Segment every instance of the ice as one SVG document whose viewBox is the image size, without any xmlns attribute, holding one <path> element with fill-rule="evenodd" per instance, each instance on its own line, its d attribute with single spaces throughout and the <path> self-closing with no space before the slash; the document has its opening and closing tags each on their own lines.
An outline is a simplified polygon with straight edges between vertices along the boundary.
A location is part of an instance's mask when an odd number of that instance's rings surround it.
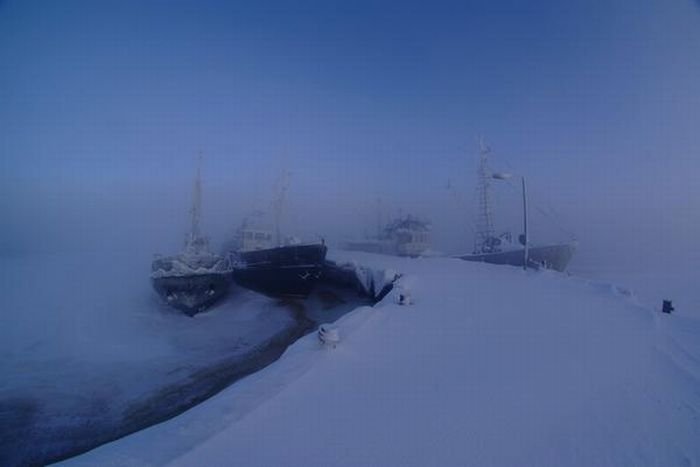
<svg viewBox="0 0 700 467">
<path fill-rule="evenodd" d="M 540 465 L 595 466 L 696 465 L 700 459 L 700 323 L 695 315 L 662 315 L 620 288 L 602 286 L 585 278 L 441 258 L 396 258 L 366 253 L 332 251 L 328 256 L 337 263 L 354 262 L 369 270 L 395 270 L 402 274 L 395 287 L 411 291 L 413 306 L 400 306 L 390 295 L 373 308 L 361 307 L 335 323 L 342 339 L 333 351 L 326 352 L 315 333 L 299 340 L 274 364 L 243 380 L 177 418 L 70 460 L 67 465 L 296 465 L 319 466 L 393 465 L 412 466 L 437 465 Z"/>
<path fill-rule="evenodd" d="M 209 311 L 191 318 L 165 305 L 150 287 L 150 256 L 126 253 L 93 255 L 63 255 L 23 257 L 2 261 L 1 295 L 13 306 L 2 314 L 0 329 L 1 382 L 0 387 L 0 465 L 34 462 L 91 447 L 172 415 L 210 394 L 280 353 L 299 326 L 290 309 L 262 296 L 234 287 L 228 299 Z"/>
</svg>

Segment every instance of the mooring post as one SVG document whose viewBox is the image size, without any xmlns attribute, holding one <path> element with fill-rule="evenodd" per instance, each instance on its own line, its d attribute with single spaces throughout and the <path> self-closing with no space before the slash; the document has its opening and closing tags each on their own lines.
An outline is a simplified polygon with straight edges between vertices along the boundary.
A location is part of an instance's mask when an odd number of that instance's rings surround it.
<svg viewBox="0 0 700 467">
<path fill-rule="evenodd" d="M 672 305 L 672 301 L 670 300 L 663 300 L 662 308 L 662 312 L 670 314 L 674 309 L 674 307 Z"/>
</svg>

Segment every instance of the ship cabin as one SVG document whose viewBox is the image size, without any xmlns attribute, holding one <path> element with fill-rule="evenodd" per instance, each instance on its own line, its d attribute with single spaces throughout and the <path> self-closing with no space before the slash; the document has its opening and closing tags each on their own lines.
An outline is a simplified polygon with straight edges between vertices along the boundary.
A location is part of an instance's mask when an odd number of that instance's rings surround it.
<svg viewBox="0 0 700 467">
<path fill-rule="evenodd" d="M 409 216 L 394 222 L 394 223 L 388 227 L 388 231 L 395 242 L 396 248 L 396 253 L 401 256 L 419 256 L 430 248 L 430 224 Z"/>
<path fill-rule="evenodd" d="M 250 228 L 244 227 L 239 230 L 238 235 L 238 239 L 239 251 L 245 252 L 246 251 L 251 251 L 267 249 L 273 247 L 273 235 L 271 231 L 264 229 Z"/>
</svg>

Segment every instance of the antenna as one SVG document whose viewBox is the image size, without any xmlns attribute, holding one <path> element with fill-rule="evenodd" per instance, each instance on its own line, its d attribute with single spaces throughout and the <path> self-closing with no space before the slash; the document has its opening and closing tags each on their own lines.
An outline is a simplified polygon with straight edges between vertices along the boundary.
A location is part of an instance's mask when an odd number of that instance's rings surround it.
<svg viewBox="0 0 700 467">
<path fill-rule="evenodd" d="M 480 150 L 480 154 L 484 155 L 485 154 L 489 154 L 491 151 L 490 147 L 485 143 L 483 136 L 479 133 L 478 140 Z"/>
<path fill-rule="evenodd" d="M 491 174 L 488 164 L 488 155 L 491 150 L 485 143 L 482 136 L 479 134 L 480 159 L 477 184 L 478 198 L 478 213 L 474 249 L 475 254 L 482 250 L 484 246 L 488 244 L 489 239 L 495 236 L 495 230 L 493 224 L 493 216 L 491 206 L 490 186 Z"/>
<path fill-rule="evenodd" d="M 376 233 L 377 238 L 381 238 L 383 229 L 382 222 L 383 215 L 382 208 L 382 201 L 381 197 L 377 197 L 376 201 L 377 207 L 377 235 Z"/>
<path fill-rule="evenodd" d="M 289 171 L 285 170 L 278 178 L 275 183 L 274 194 L 272 205 L 274 217 L 276 238 L 277 246 L 281 246 L 281 241 L 280 222 L 288 189 L 291 175 Z"/>
<path fill-rule="evenodd" d="M 201 213 L 201 170 L 203 155 L 200 149 L 198 156 L 198 160 L 196 176 L 194 183 L 193 194 L 193 201 L 191 211 L 191 235 L 193 239 L 200 236 L 199 226 Z"/>
</svg>

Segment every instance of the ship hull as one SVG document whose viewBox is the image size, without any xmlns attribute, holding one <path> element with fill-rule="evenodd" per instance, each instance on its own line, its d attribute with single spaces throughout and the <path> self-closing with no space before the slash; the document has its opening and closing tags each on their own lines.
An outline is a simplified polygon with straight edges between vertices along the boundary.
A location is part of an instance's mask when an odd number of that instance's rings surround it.
<svg viewBox="0 0 700 467">
<path fill-rule="evenodd" d="M 228 292 L 230 281 L 230 273 L 214 273 L 180 276 L 169 276 L 152 278 L 153 287 L 166 303 L 190 316 L 204 311 L 223 298 Z"/>
<path fill-rule="evenodd" d="M 326 245 L 321 244 L 295 245 L 239 253 L 239 262 L 234 266 L 233 277 L 237 284 L 263 294 L 277 298 L 306 298 L 311 292 L 321 276 L 323 271 L 322 267 L 327 251 Z"/>
<path fill-rule="evenodd" d="M 562 244 L 560 245 L 537 246 L 528 248 L 529 263 L 528 267 L 551 269 L 561 272 L 565 271 L 575 251 L 575 244 Z M 523 249 L 499 252 L 458 256 L 458 258 L 469 261 L 484 262 L 492 264 L 517 266 L 522 267 L 524 263 L 524 254 Z"/>
</svg>

